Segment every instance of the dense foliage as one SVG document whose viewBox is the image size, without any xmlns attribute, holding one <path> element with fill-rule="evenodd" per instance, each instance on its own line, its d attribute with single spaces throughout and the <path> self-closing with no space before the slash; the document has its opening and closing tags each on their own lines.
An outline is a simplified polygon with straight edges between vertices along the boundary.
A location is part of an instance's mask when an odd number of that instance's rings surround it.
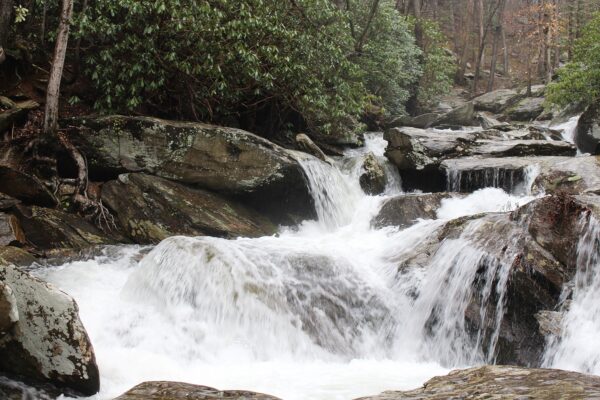
<svg viewBox="0 0 600 400">
<path fill-rule="evenodd" d="M 572 103 L 579 103 L 587 105 L 600 100 L 600 13 L 595 15 L 592 21 L 584 28 L 582 36 L 576 43 L 573 55 L 573 59 L 564 67 L 559 72 L 559 77 L 558 81 L 549 85 L 547 92 L 547 97 L 550 102 L 562 106 Z"/>
<path fill-rule="evenodd" d="M 449 89 L 453 62 L 444 50 L 445 41 L 436 25 L 425 22 L 426 45 L 422 51 L 415 43 L 412 20 L 396 11 L 394 0 L 352 0 L 341 2 L 325 0 L 200 0 L 191 2 L 182 0 L 97 0 L 92 2 L 77 2 L 71 48 L 77 48 L 75 61 L 93 88 L 85 100 L 101 112 L 140 113 L 172 118 L 191 119 L 241 125 L 245 128 L 267 135 L 290 128 L 318 133 L 345 134 L 357 126 L 357 120 L 368 111 L 380 116 L 403 114 L 408 98 L 417 97 L 420 104 L 426 104 L 438 94 Z M 40 1 L 35 0 L 36 8 L 28 17 L 29 26 L 40 25 Z M 45 24 L 54 23 L 57 4 L 46 3 Z"/>
</svg>

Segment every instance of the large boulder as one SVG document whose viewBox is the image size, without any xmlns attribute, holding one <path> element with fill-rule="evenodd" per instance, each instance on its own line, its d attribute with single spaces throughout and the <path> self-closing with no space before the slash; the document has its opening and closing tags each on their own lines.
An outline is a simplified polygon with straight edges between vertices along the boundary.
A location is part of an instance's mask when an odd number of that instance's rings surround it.
<svg viewBox="0 0 600 400">
<path fill-rule="evenodd" d="M 4 321 L 0 338 L 0 371 L 17 377 L 32 385 L 42 385 L 51 384 L 64 393 L 91 395 L 99 391 L 99 373 L 91 343 L 79 318 L 77 305 L 72 298 L 52 286 L 9 264 L 1 264 L 0 269 L 0 310 L 8 311 L 8 324 Z"/>
<path fill-rule="evenodd" d="M 440 117 L 440 113 L 432 112 L 412 117 L 410 116 L 403 116 L 395 118 L 386 125 L 387 128 L 404 127 L 411 127 L 424 129 L 430 126 Z M 451 110 L 447 111 L 450 112 Z"/>
<path fill-rule="evenodd" d="M 92 177 L 109 178 L 125 172 L 142 172 L 221 193 L 241 197 L 272 214 L 281 216 L 287 210 L 307 216 L 314 214 L 314 208 L 301 164 L 291 152 L 260 137 L 242 130 L 198 123 L 169 121 L 147 117 L 108 116 L 99 118 L 88 118 L 70 122 L 77 127 L 70 134 L 71 139 L 86 155 Z"/>
<path fill-rule="evenodd" d="M 199 236 L 207 235 L 232 238 L 240 236 L 253 237 L 271 235 L 276 232 L 276 227 L 267 219 L 236 201 L 209 192 L 205 190 L 191 188 L 165 179 L 145 174 L 122 174 L 117 180 L 106 183 L 102 189 L 102 201 L 114 212 L 119 223 L 130 238 L 137 243 L 157 243 L 170 236 L 178 235 Z"/>
<path fill-rule="evenodd" d="M 600 377 L 567 371 L 548 369 L 529 369 L 511 366 L 490 366 L 492 365 L 462 370 L 456 370 L 445 376 L 435 377 L 416 390 L 399 392 L 385 392 L 379 395 L 359 398 L 355 400 L 436 400 L 459 399 L 531 399 L 544 400 L 567 399 L 592 399 L 600 397 Z"/>
<path fill-rule="evenodd" d="M 544 105 L 545 99 L 542 97 L 529 97 L 519 101 L 518 103 L 511 107 L 506 111 L 506 115 L 513 121 L 530 121 L 534 120 L 543 113 L 544 109 Z"/>
<path fill-rule="evenodd" d="M 238 400 L 281 400 L 272 396 L 248 391 L 234 390 L 220 390 L 209 387 L 177 382 L 155 381 L 141 383 L 113 400 L 217 400 L 221 399 Z"/>
<path fill-rule="evenodd" d="M 380 228 L 388 226 L 393 226 L 405 228 L 414 224 L 420 219 L 437 219 L 437 210 L 441 205 L 442 200 L 453 197 L 453 194 L 447 193 L 431 193 L 429 194 L 404 194 L 393 197 L 385 201 L 380 210 L 371 223 L 376 228 Z"/>
<path fill-rule="evenodd" d="M 514 90 L 508 89 L 500 89 L 486 93 L 473 99 L 474 106 L 477 111 L 488 111 L 497 114 L 499 114 L 509 107 L 518 102 L 523 96 L 523 95 Z"/>
<path fill-rule="evenodd" d="M 434 121 L 426 127 L 432 127 L 445 125 L 456 126 L 470 126 L 474 124 L 475 120 L 475 111 L 473 102 L 469 102 L 460 106 L 445 114 L 440 116 Z"/>
<path fill-rule="evenodd" d="M 584 153 L 596 154 L 600 154 L 600 102 L 596 102 L 596 103 L 588 107 L 581 116 L 578 122 L 575 134 L 575 141 L 580 151 Z"/>
</svg>

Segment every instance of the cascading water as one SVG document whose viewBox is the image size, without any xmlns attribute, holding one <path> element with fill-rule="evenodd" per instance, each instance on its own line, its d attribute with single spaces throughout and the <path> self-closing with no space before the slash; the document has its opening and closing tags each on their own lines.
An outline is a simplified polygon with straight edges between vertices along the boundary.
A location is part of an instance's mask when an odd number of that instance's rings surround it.
<svg viewBox="0 0 600 400">
<path fill-rule="evenodd" d="M 318 221 L 308 221 L 271 237 L 229 240 L 207 237 L 171 237 L 151 249 L 131 246 L 109 247 L 94 259 L 38 270 L 38 274 L 67 291 L 78 301 L 81 316 L 94 345 L 102 379 L 102 390 L 96 399 L 108 399 L 145 380 L 176 380 L 223 388 L 240 388 L 269 393 L 287 400 L 313 399 L 346 400 L 386 390 L 415 388 L 434 375 L 444 374 L 448 368 L 492 361 L 504 304 L 504 292 L 509 264 L 486 253 L 476 234 L 482 227 L 478 220 L 471 221 L 459 237 L 445 240 L 426 264 L 405 268 L 415 257 L 415 247 L 435 240 L 446 219 L 488 211 L 509 211 L 532 198 L 509 195 L 499 189 L 485 189 L 468 196 L 444 200 L 437 220 L 421 221 L 406 229 L 371 227 L 371 221 L 388 196 L 400 193 L 398 172 L 388 174 L 386 195 L 365 196 L 358 183 L 362 159 L 368 152 L 382 158 L 385 144 L 380 134 L 367 135 L 367 148 L 351 150 L 334 166 L 312 159 L 302 161 L 318 213 Z M 471 332 L 465 324 L 465 312 L 472 299 L 477 299 L 476 312 L 480 319 L 489 321 L 489 332 Z"/>
<path fill-rule="evenodd" d="M 588 218 L 583 217 L 581 221 L 581 234 L 577 249 L 577 272 L 572 283 L 563 293 L 563 310 L 565 314 L 562 319 L 561 330 L 559 337 L 550 337 L 544 361 L 544 366 L 580 371 L 593 374 L 600 374 L 600 344 L 597 339 L 600 332 L 600 280 L 600 223 L 592 217 Z"/>
</svg>

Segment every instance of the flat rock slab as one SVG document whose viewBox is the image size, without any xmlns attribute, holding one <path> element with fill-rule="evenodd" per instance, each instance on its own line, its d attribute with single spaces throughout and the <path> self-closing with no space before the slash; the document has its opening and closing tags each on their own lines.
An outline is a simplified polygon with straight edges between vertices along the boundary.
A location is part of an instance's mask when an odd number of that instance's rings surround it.
<svg viewBox="0 0 600 400">
<path fill-rule="evenodd" d="M 533 190 L 538 193 L 542 192 L 546 193 L 565 192 L 571 194 L 600 194 L 600 156 L 582 156 L 559 160 L 543 167 L 540 174 L 533 183 Z"/>
<path fill-rule="evenodd" d="M 413 391 L 395 392 L 385 392 L 378 396 L 366 397 L 357 400 L 443 400 L 452 399 L 532 399 L 541 400 L 572 399 L 585 399 L 600 398 L 600 377 L 560 370 L 542 369 L 532 369 L 504 366 L 486 366 L 470 369 L 453 371 L 448 375 L 434 378 L 425 383 L 424 387 Z"/>
<path fill-rule="evenodd" d="M 500 113 L 520 100 L 524 96 L 516 91 L 509 89 L 500 89 L 498 90 L 492 91 L 475 98 L 473 101 L 475 109 L 479 111 L 488 111 L 496 114 Z"/>
<path fill-rule="evenodd" d="M 204 386 L 195 385 L 186 383 L 161 381 L 153 381 L 139 384 L 124 394 L 113 400 L 216 400 L 220 399 L 241 400 L 281 400 L 273 396 L 248 391 L 228 390 L 224 391 Z"/>
</svg>

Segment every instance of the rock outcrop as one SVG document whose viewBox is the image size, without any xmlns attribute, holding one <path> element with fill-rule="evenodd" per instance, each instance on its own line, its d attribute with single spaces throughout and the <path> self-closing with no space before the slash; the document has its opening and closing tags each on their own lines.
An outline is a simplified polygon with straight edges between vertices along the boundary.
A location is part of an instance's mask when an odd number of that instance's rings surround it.
<svg viewBox="0 0 600 400">
<path fill-rule="evenodd" d="M 26 204 L 30 204 L 45 207 L 53 207 L 57 205 L 58 201 L 55 196 L 46 189 L 43 184 L 35 177 L 0 164 L 0 192 L 6 195 L 10 196 L 19 200 Z"/>
<path fill-rule="evenodd" d="M 0 371 L 15 376 L 35 386 L 50 384 L 67 393 L 91 395 L 99 391 L 99 374 L 92 346 L 78 315 L 78 307 L 72 298 L 52 286 L 9 264 L 1 264 L 0 269 L 0 312 L 4 317 L 0 327 Z M 8 316 L 3 312 L 8 310 Z"/>
<path fill-rule="evenodd" d="M 189 122 L 169 121 L 147 117 L 110 116 L 72 121 L 71 125 L 78 126 L 70 134 L 71 139 L 87 157 L 92 178 L 116 178 L 118 174 L 128 172 L 142 172 L 223 194 L 239 197 L 268 213 L 281 216 L 285 211 L 308 216 L 314 215 L 314 209 L 301 165 L 291 152 L 267 140 L 243 130 Z"/>
<path fill-rule="evenodd" d="M 113 400 L 216 400 L 220 399 L 241 400 L 281 400 L 272 396 L 248 391 L 234 390 L 220 390 L 209 387 L 177 382 L 155 381 L 141 383 L 122 395 Z"/>
<path fill-rule="evenodd" d="M 533 183 L 533 193 L 548 193 L 565 192 L 571 194 L 600 194 L 600 157 L 596 156 L 582 156 L 573 158 L 558 158 L 553 162 L 548 164 L 541 168 L 540 173 Z"/>
<path fill-rule="evenodd" d="M 445 376 L 435 377 L 424 384 L 422 388 L 410 391 L 398 392 L 385 392 L 376 396 L 365 397 L 355 400 L 436 400 L 459 399 L 529 399 L 544 400 L 567 399 L 591 399 L 600 397 L 600 377 L 567 371 L 547 369 L 530 369 L 508 366 L 484 366 L 463 370 L 456 370 Z"/>
<path fill-rule="evenodd" d="M 359 182 L 364 192 L 370 195 L 379 195 L 385 191 L 387 180 L 384 168 L 381 165 L 373 153 L 369 153 L 364 159 L 362 167 L 363 172 L 359 178 Z"/>
<path fill-rule="evenodd" d="M 102 198 L 107 207 L 113 210 L 119 223 L 130 238 L 136 243 L 157 243 L 170 236 L 177 235 L 200 236 L 206 235 L 232 238 L 240 236 L 255 237 L 275 234 L 276 228 L 270 221 L 236 201 L 199 189 L 192 188 L 164 179 L 144 174 L 122 174 L 117 180 L 106 183 L 102 190 Z"/>
<path fill-rule="evenodd" d="M 590 106 L 586 109 L 579 119 L 575 134 L 575 141 L 580 151 L 584 153 L 596 154 L 600 154 L 600 102 L 597 103 Z"/>
<path fill-rule="evenodd" d="M 452 126 L 469 126 L 474 125 L 475 121 L 475 111 L 473 102 L 469 102 L 460 106 L 445 114 L 441 115 L 432 122 L 424 127 L 427 127 L 425 128 L 445 125 Z"/>
</svg>

